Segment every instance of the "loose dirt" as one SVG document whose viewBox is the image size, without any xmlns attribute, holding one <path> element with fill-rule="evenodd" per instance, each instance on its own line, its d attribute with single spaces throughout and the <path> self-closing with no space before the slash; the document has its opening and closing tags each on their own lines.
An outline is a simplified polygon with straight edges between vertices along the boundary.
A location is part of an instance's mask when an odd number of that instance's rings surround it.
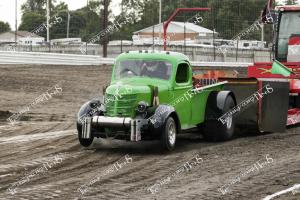
<svg viewBox="0 0 300 200">
<path fill-rule="evenodd" d="M 119 199 L 186 199 L 205 200 L 218 199 L 241 200 L 255 200 L 288 188 L 300 183 L 300 127 L 292 127 L 283 133 L 277 133 L 258 135 L 247 134 L 246 130 L 232 141 L 221 143 L 206 143 L 198 133 L 178 136 L 177 146 L 174 152 L 166 154 L 160 153 L 158 141 L 134 143 L 124 141 L 96 139 L 91 147 L 84 148 L 78 144 L 75 122 L 77 112 L 82 104 L 89 99 L 102 95 L 102 88 L 109 83 L 111 74 L 109 67 L 99 66 L 32 66 L 13 65 L 0 67 L 0 199 Z M 12 126 L 5 120 L 10 116 L 30 104 L 40 95 L 56 84 L 60 84 L 62 92 L 45 101 L 30 107 L 28 111 L 22 114 L 19 122 Z M 154 195 L 146 189 L 165 178 L 196 155 L 202 158 L 203 162 L 173 177 L 159 188 Z M 266 162 L 266 155 L 273 161 L 263 165 L 241 177 L 240 180 L 230 186 L 228 193 L 223 195 L 218 189 L 224 185 L 229 183 L 256 163 Z M 105 170 L 112 167 L 116 162 L 128 155 L 133 160 L 121 168 L 101 176 Z M 296 193 L 288 193 L 275 199 L 294 200 L 300 200 L 300 192 Z M 100 176 L 82 196 L 78 190 L 81 186 Z M 24 182 L 15 187 L 15 194 L 11 194 L 7 189 L 11 187 L 18 182 Z M 53 162 L 55 156 L 60 156 L 61 160 L 50 167 L 46 164 Z M 29 175 L 35 170 L 44 167 L 44 171 Z"/>
</svg>

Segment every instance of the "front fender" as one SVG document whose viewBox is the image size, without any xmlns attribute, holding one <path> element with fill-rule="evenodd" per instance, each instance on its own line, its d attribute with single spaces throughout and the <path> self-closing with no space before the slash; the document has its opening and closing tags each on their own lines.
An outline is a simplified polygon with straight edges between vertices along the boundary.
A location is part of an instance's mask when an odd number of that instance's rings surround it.
<svg viewBox="0 0 300 200">
<path fill-rule="evenodd" d="M 83 104 L 79 110 L 78 114 L 77 115 L 77 123 L 82 124 L 83 122 L 84 117 L 93 116 L 98 116 L 103 115 L 104 110 L 105 112 L 105 107 L 101 100 L 97 99 L 93 99 Z"/>
<path fill-rule="evenodd" d="M 150 118 L 150 122 L 156 131 L 160 131 L 163 128 L 168 117 L 172 116 L 176 123 L 178 133 L 181 129 L 179 118 L 174 107 L 169 105 L 159 105 L 155 110 L 153 114 Z"/>
</svg>

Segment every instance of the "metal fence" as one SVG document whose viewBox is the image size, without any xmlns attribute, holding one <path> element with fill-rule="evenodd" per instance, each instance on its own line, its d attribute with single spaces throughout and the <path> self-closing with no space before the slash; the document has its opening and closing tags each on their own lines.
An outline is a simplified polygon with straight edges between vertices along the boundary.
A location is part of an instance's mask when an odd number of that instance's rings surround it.
<svg viewBox="0 0 300 200">
<path fill-rule="evenodd" d="M 264 5 L 267 0 L 204 0 L 200 1 L 186 0 L 161 0 L 161 19 L 160 16 L 160 0 L 138 0 L 136 1 L 124 0 L 118 2 L 105 0 L 77 0 L 83 2 L 83 6 L 74 10 L 69 9 L 70 5 L 63 3 L 54 3 L 51 7 L 49 28 L 50 32 L 49 36 L 53 42 L 37 46 L 30 44 L 15 45 L 1 44 L 0 49 L 10 51 L 35 51 L 65 53 L 73 53 L 74 46 L 79 45 L 79 53 L 89 55 L 104 53 L 103 47 L 109 42 L 108 50 L 113 49 L 118 53 L 128 49 L 128 40 L 131 41 L 134 32 L 144 28 L 153 26 L 161 21 L 165 22 L 176 8 L 185 7 L 207 7 L 211 8 L 211 12 L 187 12 L 181 13 L 174 18 L 175 21 L 190 23 L 207 28 L 214 31 L 212 46 L 214 44 L 213 60 L 226 56 L 218 47 L 221 45 L 228 45 L 228 40 L 236 41 L 236 36 L 244 32 L 256 22 Z M 26 31 L 47 38 L 46 10 L 43 4 L 41 9 L 32 7 L 28 4 L 28 12 L 23 12 L 22 19 L 18 28 L 21 31 Z M 262 26 L 239 37 L 239 40 L 262 40 L 266 42 L 266 45 L 272 41 L 272 27 Z M 177 31 L 184 34 L 184 43 L 177 45 L 173 43 L 173 49 L 187 54 L 188 48 L 195 48 L 187 42 L 186 28 Z M 157 42 L 154 32 L 147 47 L 161 49 L 162 47 L 161 41 Z M 241 55 L 241 52 L 247 49 L 240 46 L 237 40 L 233 46 L 227 47 L 231 49 L 236 49 L 236 55 Z M 62 38 L 80 38 L 82 43 L 75 40 L 68 42 L 54 41 Z M 139 49 L 145 45 L 139 46 L 130 44 L 132 49 Z M 104 3 L 108 4 L 108 10 L 106 13 Z M 93 50 L 97 47 L 101 48 L 101 51 Z M 30 17 L 34 20 L 28 25 Z M 59 51 L 56 49 L 65 49 Z M 263 51 L 269 51 L 267 48 Z M 235 60 L 240 61 L 237 57 Z M 35 0 L 27 0 L 30 2 Z"/>
<path fill-rule="evenodd" d="M 111 58 L 103 58 L 99 56 L 74 55 L 72 54 L 59 54 L 53 53 L 51 54 L 47 53 L 25 52 L 14 52 L 0 51 L 0 64 L 38 64 L 61 65 L 101 65 L 106 65 L 110 66 L 113 65 L 115 59 Z M 237 62 L 206 62 L 192 61 L 191 64 L 194 67 L 213 67 L 236 68 L 245 68 L 251 65 L 253 63 Z"/>
</svg>

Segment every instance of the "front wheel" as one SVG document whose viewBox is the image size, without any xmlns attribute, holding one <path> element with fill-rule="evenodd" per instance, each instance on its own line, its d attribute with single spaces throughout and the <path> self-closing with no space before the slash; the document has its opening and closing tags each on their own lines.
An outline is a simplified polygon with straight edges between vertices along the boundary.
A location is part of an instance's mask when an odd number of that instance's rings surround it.
<svg viewBox="0 0 300 200">
<path fill-rule="evenodd" d="M 206 121 L 203 126 L 204 132 L 204 138 L 209 141 L 225 141 L 231 139 L 233 136 L 235 128 L 235 117 L 231 115 L 226 119 L 225 123 L 222 123 L 218 118 L 209 120 Z M 221 113 L 222 113 L 220 117 L 224 114 L 230 111 L 235 107 L 235 103 L 232 97 L 228 96 L 225 101 L 225 103 Z"/>
<path fill-rule="evenodd" d="M 91 145 L 93 141 L 94 137 L 92 135 L 91 138 L 87 139 L 83 139 L 81 135 L 82 135 L 82 125 L 78 123 L 77 124 L 78 138 L 79 142 L 82 146 L 87 147 Z"/>
<path fill-rule="evenodd" d="M 171 116 L 167 118 L 164 128 L 162 129 L 161 142 L 161 143 L 163 150 L 172 151 L 174 149 L 176 141 L 177 129 L 175 120 L 171 117 Z"/>
</svg>

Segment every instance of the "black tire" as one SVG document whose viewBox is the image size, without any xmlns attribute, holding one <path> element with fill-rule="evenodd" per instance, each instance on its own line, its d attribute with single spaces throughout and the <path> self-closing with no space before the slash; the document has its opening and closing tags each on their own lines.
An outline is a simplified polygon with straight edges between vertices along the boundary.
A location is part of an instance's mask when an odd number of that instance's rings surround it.
<svg viewBox="0 0 300 200">
<path fill-rule="evenodd" d="M 224 107 L 219 115 L 219 116 L 214 119 L 206 120 L 206 121 L 203 125 L 203 135 L 206 141 L 225 141 L 230 139 L 233 137 L 235 129 L 235 118 L 236 117 L 232 116 L 227 119 L 225 124 L 224 124 L 217 119 L 229 111 L 233 108 L 235 107 L 235 102 L 233 98 L 229 95 L 226 99 L 225 102 Z"/>
<path fill-rule="evenodd" d="M 82 146 L 87 147 L 91 145 L 93 141 L 94 137 L 94 135 L 93 137 L 92 135 L 90 139 L 83 139 L 81 136 L 82 129 L 82 125 L 78 123 L 77 124 L 78 138 L 79 142 Z"/>
<path fill-rule="evenodd" d="M 177 128 L 175 120 L 174 120 L 172 116 L 168 117 L 164 126 L 162 130 L 161 137 L 161 145 L 163 150 L 166 151 L 172 151 L 175 147 L 177 131 Z"/>
</svg>

